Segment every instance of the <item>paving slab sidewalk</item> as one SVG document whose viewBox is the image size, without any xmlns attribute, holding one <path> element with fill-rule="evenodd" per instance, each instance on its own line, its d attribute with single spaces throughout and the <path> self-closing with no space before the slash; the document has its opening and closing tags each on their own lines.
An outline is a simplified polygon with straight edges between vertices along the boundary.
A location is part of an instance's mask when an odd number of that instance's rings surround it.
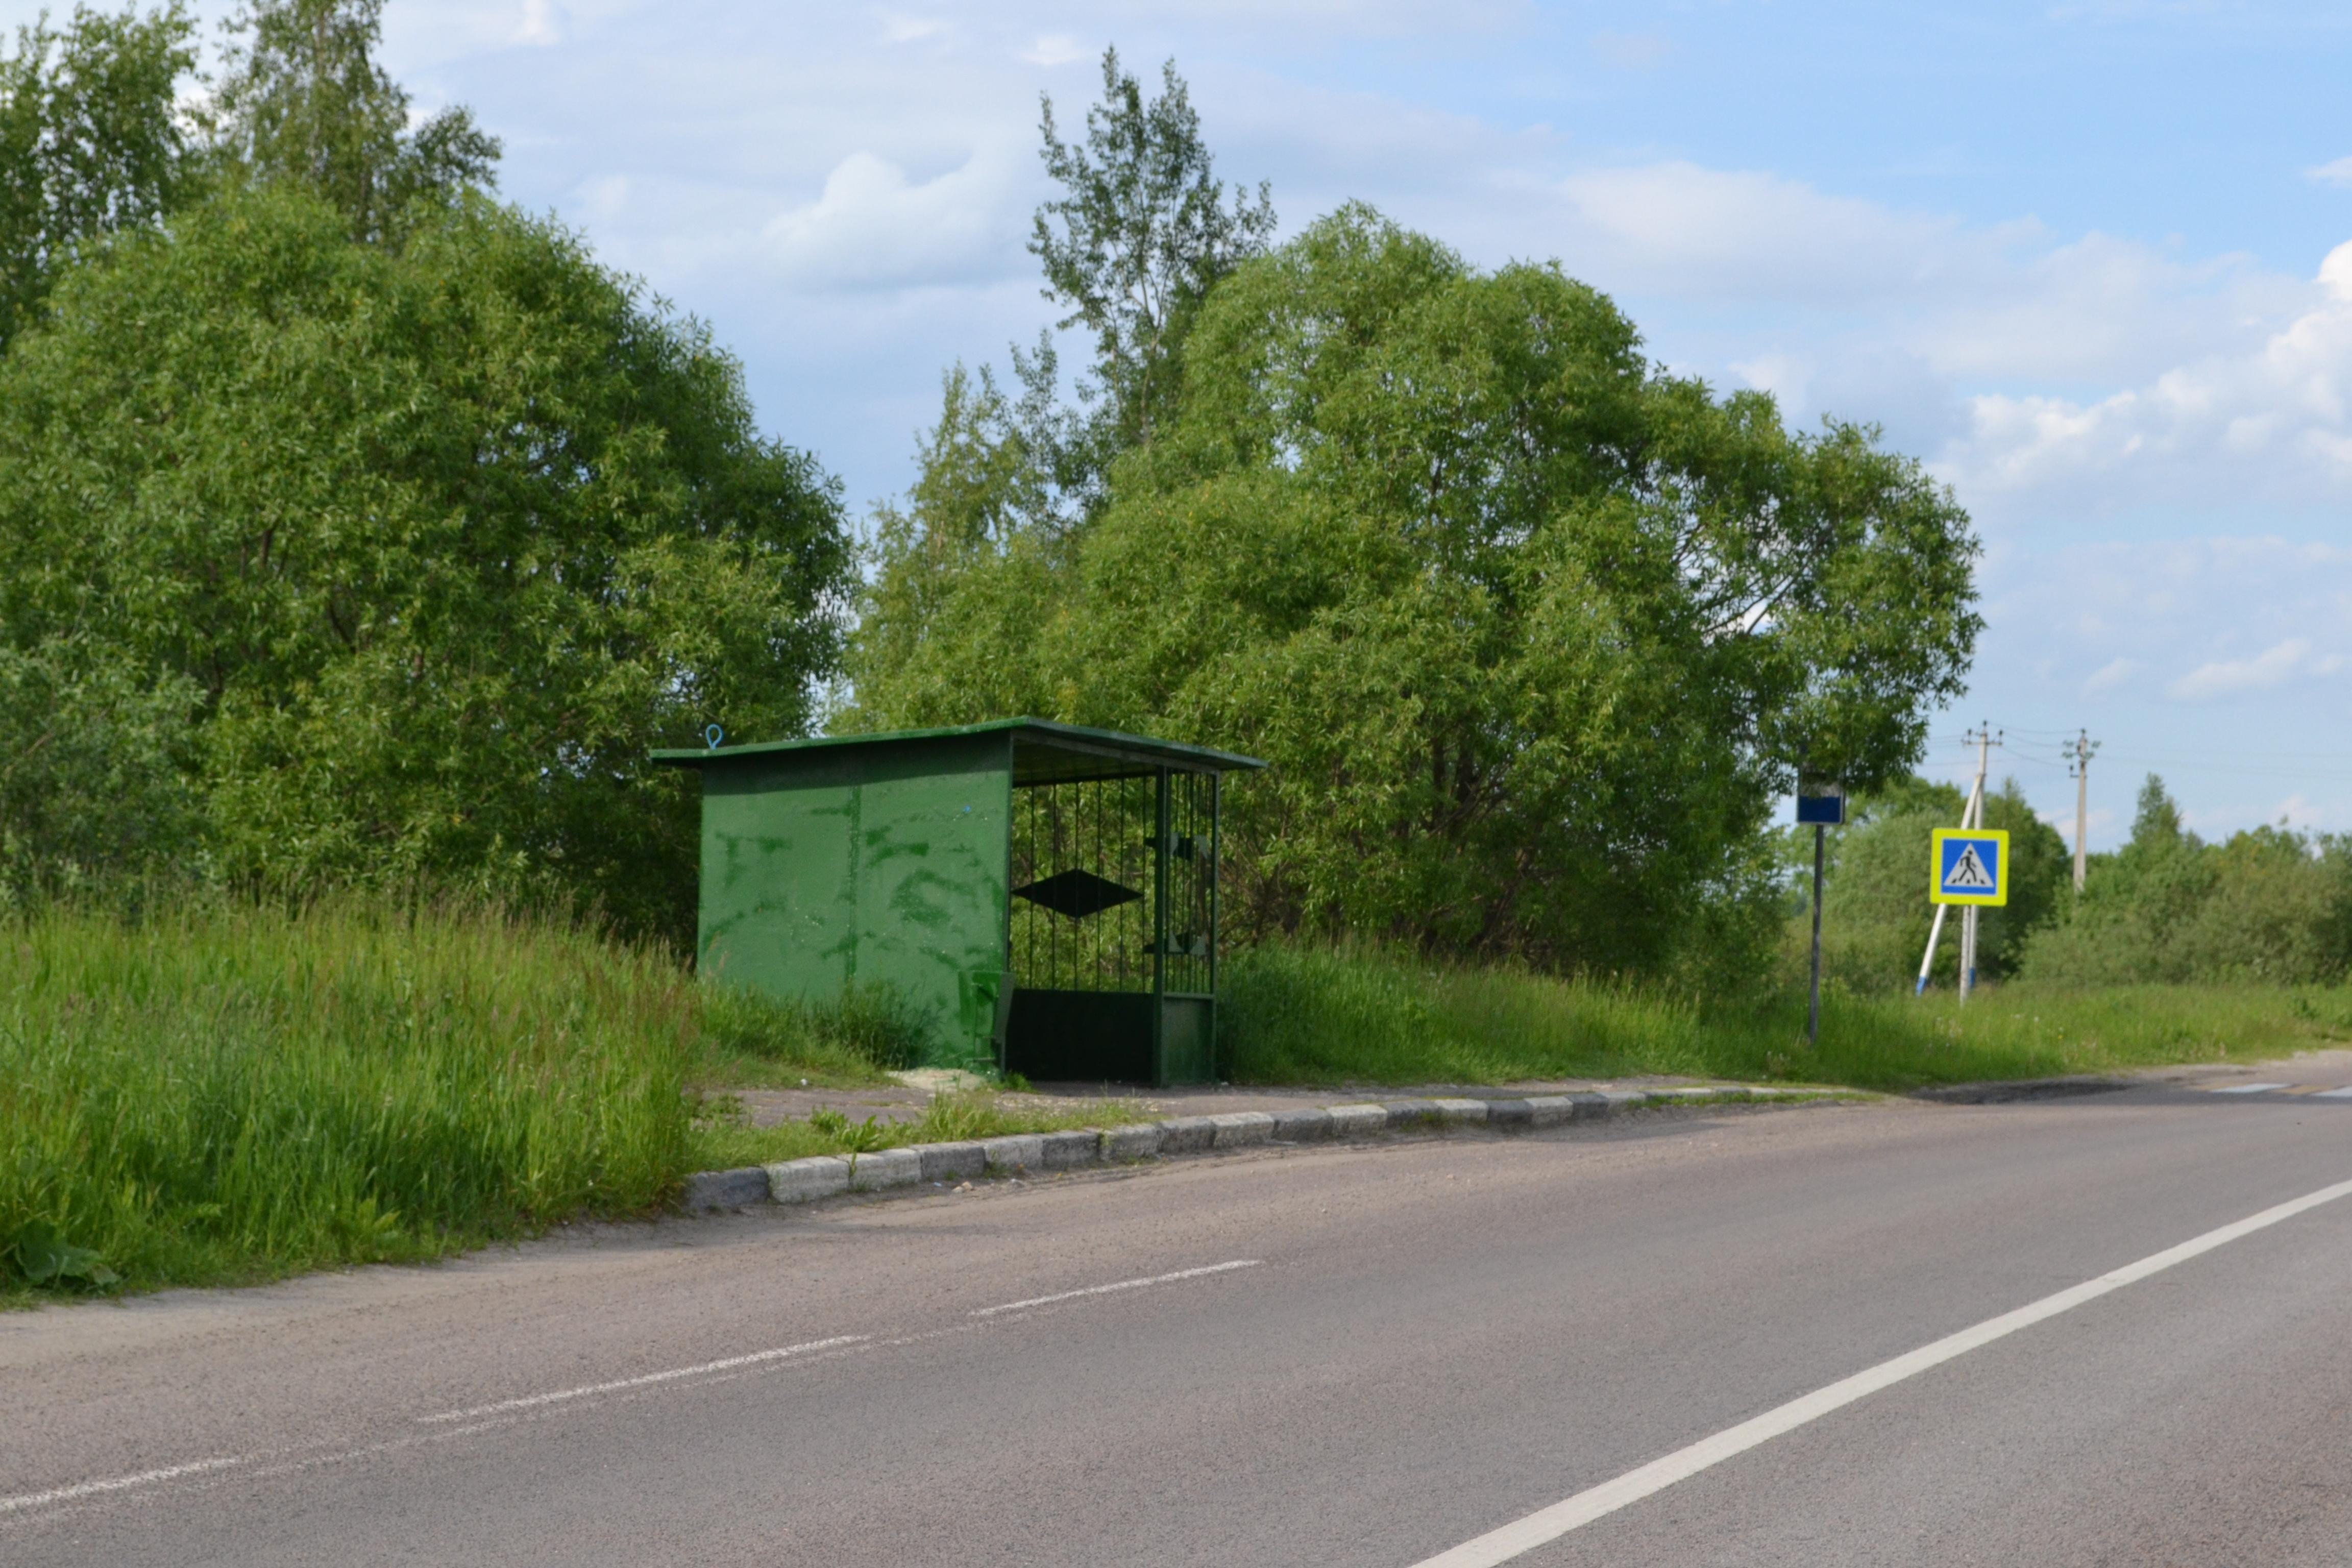
<svg viewBox="0 0 2352 1568">
<path fill-rule="evenodd" d="M 875 1152 L 815 1155 L 759 1166 L 697 1173 L 688 1177 L 681 1205 L 690 1210 L 745 1205 L 764 1200 L 793 1205 L 853 1193 L 875 1193 L 987 1176 L 1020 1181 L 1034 1174 L 1174 1156 L 1220 1154 L 1275 1143 L 1302 1143 L 1468 1129 L 1512 1132 L 1612 1117 L 1649 1108 L 1695 1107 L 1729 1101 L 1789 1103 L 1822 1097 L 1853 1099 L 1850 1092 L 1776 1086 L 1704 1082 L 1578 1090 L 1560 1094 L 1510 1094 L 1485 1085 L 1486 1094 L 1435 1095 L 1349 1104 L 1294 1104 L 1273 1109 L 1237 1109 L 1241 1095 L 1210 1099 L 1223 1109 L 1108 1128 L 1007 1135 L 965 1142 L 927 1144 Z M 1087 1098 L 1031 1097 L 1060 1107 L 1085 1106 Z"/>
<path fill-rule="evenodd" d="M 1624 1078 L 1527 1080 L 1499 1085 L 1431 1084 L 1410 1086 L 1352 1084 L 1321 1087 L 1204 1086 L 1154 1090 L 1121 1084 L 1051 1083 L 1035 1085 L 1030 1092 L 1006 1092 L 1002 1099 L 1008 1109 L 1033 1106 L 1041 1110 L 1076 1109 L 1107 1100 L 1131 1100 L 1157 1118 L 1179 1118 L 1249 1111 L 1273 1113 L 1358 1101 L 1452 1099 L 1502 1100 L 1625 1089 L 1657 1089 L 1699 1086 L 1708 1080 L 1670 1076 L 1632 1076 Z M 929 1089 L 894 1084 L 847 1089 L 751 1089 L 727 1090 L 739 1100 L 751 1126 L 766 1127 L 803 1119 L 817 1109 L 835 1110 L 857 1121 L 870 1116 L 886 1124 L 919 1121 L 933 1096 Z"/>
</svg>

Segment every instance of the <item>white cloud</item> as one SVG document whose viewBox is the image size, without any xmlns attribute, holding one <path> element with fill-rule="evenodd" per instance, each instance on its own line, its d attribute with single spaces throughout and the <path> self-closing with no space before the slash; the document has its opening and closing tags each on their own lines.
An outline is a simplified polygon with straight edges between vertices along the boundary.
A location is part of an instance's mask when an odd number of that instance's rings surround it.
<svg viewBox="0 0 2352 1568">
<path fill-rule="evenodd" d="M 2013 470 L 2084 410 L 2032 401 L 2062 388 L 2119 390 L 2209 359 L 2248 353 L 2325 293 L 2315 282 L 2267 271 L 2242 254 L 2184 258 L 2173 247 L 2095 232 L 2062 240 L 2031 216 L 1990 225 L 1837 194 L 1775 174 L 1669 161 L 1594 167 L 1543 182 L 1513 172 L 1564 149 L 1525 134 L 1516 142 L 1474 126 L 1446 135 L 1444 194 L 1416 201 L 1405 216 L 1454 239 L 1482 259 L 1549 255 L 1626 303 L 1645 324 L 1693 307 L 1769 314 L 1768 350 L 1748 324 L 1714 347 L 1668 340 L 1660 344 L 1675 363 L 1769 387 L 1801 423 L 1823 413 L 1883 423 L 1898 445 L 1943 457 L 1948 476 L 1988 484 L 2037 482 Z M 1353 132 L 1379 106 L 1336 117 Z M 1490 170 L 1486 178 L 1463 179 L 1462 168 Z"/>
<path fill-rule="evenodd" d="M 560 42 L 562 37 L 552 0 L 524 0 L 521 20 L 512 37 L 513 43 L 537 47 L 547 47 Z"/>
<path fill-rule="evenodd" d="M 2142 667 L 2138 661 L 2125 658 L 2117 658 L 2101 668 L 2082 683 L 2081 691 L 2085 696 L 2095 695 L 2121 685 Z"/>
<path fill-rule="evenodd" d="M 1751 388 L 1769 393 L 1785 405 L 1803 406 L 1815 366 L 1802 356 L 1778 352 L 1731 363 L 1729 369 Z"/>
<path fill-rule="evenodd" d="M 2341 186 L 2352 186 L 2352 156 L 2346 156 L 2305 170 L 2306 177 L 2319 183 Z"/>
<path fill-rule="evenodd" d="M 914 17 L 899 14 L 882 13 L 885 41 L 893 44 L 908 43 L 940 35 L 946 30 L 946 24 L 936 19 Z"/>
<path fill-rule="evenodd" d="M 2031 229 L 1968 231 L 1956 218 L 1896 211 L 1878 203 L 1831 195 L 1769 173 L 1718 170 L 1675 161 L 1580 171 L 1552 186 L 1567 222 L 1558 231 L 1570 268 L 1607 282 L 1622 276 L 1643 291 L 1705 298 L 1777 299 L 1850 309 L 1930 288 L 1953 272 L 1997 272 L 2007 247 Z"/>
<path fill-rule="evenodd" d="M 816 202 L 782 212 L 766 226 L 762 238 L 788 285 L 801 289 L 866 289 L 982 280 L 1002 273 L 1016 255 L 1019 216 L 1012 160 L 1003 148 L 983 147 L 957 167 L 927 181 L 912 182 L 899 165 L 870 153 L 855 153 L 834 166 Z"/>
<path fill-rule="evenodd" d="M 1038 37 L 1030 47 L 1021 53 L 1019 58 L 1029 63 L 1049 68 L 1076 62 L 1087 58 L 1088 51 L 1068 34 L 1051 34 Z"/>
<path fill-rule="evenodd" d="M 2206 701 L 2277 687 L 2298 677 L 2330 675 L 2342 668 L 2343 658 L 2334 656 L 2315 658 L 2310 641 L 2297 637 L 2279 643 L 2251 659 L 2207 663 L 2168 687 L 2167 694 L 2181 701 Z"/>
<path fill-rule="evenodd" d="M 2047 394 L 1984 393 L 1970 399 L 1972 429 L 1947 458 L 1948 465 L 1977 485 L 2011 489 L 2095 481 L 2147 495 L 2184 493 L 2184 486 L 2208 496 L 2323 501 L 2352 495 L 2352 243 L 2330 251 L 2298 310 L 2231 352 L 2206 354 L 2096 399 L 2082 400 Z"/>
<path fill-rule="evenodd" d="M 625 175 L 614 174 L 588 181 L 579 187 L 577 193 L 581 211 L 587 218 L 599 223 L 610 223 L 620 219 L 626 212 L 633 182 Z"/>
<path fill-rule="evenodd" d="M 2274 820 L 2294 828 L 2305 830 L 2325 826 L 2334 815 L 2328 808 L 2313 802 L 2304 793 L 2298 792 L 2278 803 L 2274 809 Z"/>
<path fill-rule="evenodd" d="M 2159 373 L 2195 354 L 2227 350 L 2246 341 L 2249 321 L 2281 319 L 2308 302 L 2313 285 L 2263 271 L 2242 255 L 2183 260 L 2165 248 L 2095 231 L 2063 242 L 2032 216 L 1988 225 L 1835 194 L 1765 171 L 1720 169 L 1675 161 L 1587 168 L 1532 190 L 1500 178 L 1511 200 L 1497 203 L 1493 186 L 1472 186 L 1475 207 L 1448 216 L 1444 231 L 1482 233 L 1514 255 L 1558 254 L 1571 270 L 1623 297 L 1790 305 L 1831 313 L 1808 333 L 1815 353 L 1839 343 L 1836 323 L 1869 322 L 1858 339 L 1883 353 L 1891 342 L 1948 377 L 2108 379 Z M 1486 144 L 1454 148 L 1454 161 L 1494 163 L 1528 153 L 1487 138 Z"/>
</svg>

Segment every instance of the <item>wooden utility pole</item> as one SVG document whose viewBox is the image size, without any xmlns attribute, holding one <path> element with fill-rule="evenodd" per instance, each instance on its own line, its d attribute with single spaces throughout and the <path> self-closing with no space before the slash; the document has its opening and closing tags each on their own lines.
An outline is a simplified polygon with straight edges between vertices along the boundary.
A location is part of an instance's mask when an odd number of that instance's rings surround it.
<svg viewBox="0 0 2352 1568">
<path fill-rule="evenodd" d="M 2074 863 L 2074 887 L 2078 899 L 2084 890 L 2086 878 L 2087 773 L 2089 760 L 2097 749 L 2097 743 L 2089 738 L 2086 730 L 2081 730 L 2075 741 L 2069 742 L 2062 751 L 2070 762 L 2070 773 L 2077 782 L 2078 791 Z"/>
<path fill-rule="evenodd" d="M 1979 761 L 1976 777 L 1958 826 L 1963 829 L 1982 826 L 1990 745 L 2000 743 L 2000 735 L 1985 723 L 1963 735 L 1963 741 L 1979 746 Z M 1963 1002 L 1972 987 L 1975 963 L 1976 910 L 1972 905 L 1963 910 L 1960 963 L 1959 994 Z M 1937 904 L 1914 994 L 1923 994 L 1929 982 L 1934 959 L 1948 905 Z"/>
<path fill-rule="evenodd" d="M 1961 962 L 1958 987 L 1959 1000 L 1964 1003 L 1974 990 L 1977 972 L 1979 908 L 1971 904 L 1964 907 Z M 1979 762 L 1973 793 L 1976 804 L 1977 821 L 1972 825 L 1981 828 L 1984 825 L 1990 748 L 1994 739 L 1988 727 L 1980 726 L 1972 738 L 1979 747 Z"/>
</svg>

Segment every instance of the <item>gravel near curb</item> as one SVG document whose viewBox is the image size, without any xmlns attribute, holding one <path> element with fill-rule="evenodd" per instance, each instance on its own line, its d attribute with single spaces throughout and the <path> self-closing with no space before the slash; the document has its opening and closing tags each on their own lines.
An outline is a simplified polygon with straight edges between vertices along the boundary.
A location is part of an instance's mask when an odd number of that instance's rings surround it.
<svg viewBox="0 0 2352 1568">
<path fill-rule="evenodd" d="M 1519 1099 L 1424 1099 L 1176 1118 L 1106 1129 L 1006 1136 L 973 1142 L 916 1145 L 855 1155 L 826 1155 L 688 1175 L 681 1205 L 688 1211 L 740 1208 L 761 1203 L 801 1204 L 842 1194 L 908 1192 L 990 1177 L 1013 1178 L 1192 1155 L 1212 1155 L 1263 1146 L 1370 1139 L 1392 1132 L 1423 1132 L 1473 1127 L 1516 1131 L 1605 1119 L 1652 1107 L 1853 1099 L 1846 1091 L 1729 1084 L 1650 1090 L 1610 1089 Z"/>
</svg>

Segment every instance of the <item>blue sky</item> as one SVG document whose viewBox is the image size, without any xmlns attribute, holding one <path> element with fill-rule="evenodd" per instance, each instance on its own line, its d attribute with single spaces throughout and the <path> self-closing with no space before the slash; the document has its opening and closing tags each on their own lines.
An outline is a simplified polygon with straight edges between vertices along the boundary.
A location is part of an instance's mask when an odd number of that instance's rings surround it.
<svg viewBox="0 0 2352 1568">
<path fill-rule="evenodd" d="M 1534 5 L 1507 0 L 1161 0 L 1149 4 L 860 5 L 389 0 L 385 55 L 425 105 L 465 101 L 507 142 L 506 194 L 582 228 L 604 258 L 705 319 L 744 362 L 763 423 L 839 473 L 856 510 L 902 489 L 946 363 L 995 360 L 1050 319 L 1022 243 L 1043 185 L 1034 153 L 1038 93 L 1079 115 L 1107 41 L 1140 68 L 1176 58 L 1227 177 L 1270 180 L 1287 230 L 1353 196 L 1447 240 L 1478 263 L 1549 257 L 1617 297 L 1673 369 L 1775 392 L 1791 419 L 1867 418 L 1952 485 L 1983 535 L 1986 630 L 1969 699 L 1938 724 L 1928 772 L 1960 772 L 1959 730 L 1981 717 L 2010 734 L 1995 763 L 2071 826 L 2074 794 L 2054 747 L 2079 724 L 2105 743 L 2093 773 L 2094 845 L 2120 837 L 2141 774 L 2161 770 L 2196 827 L 2212 835 L 2269 820 L 2352 831 L 2352 7 L 2256 5 Z"/>
</svg>

